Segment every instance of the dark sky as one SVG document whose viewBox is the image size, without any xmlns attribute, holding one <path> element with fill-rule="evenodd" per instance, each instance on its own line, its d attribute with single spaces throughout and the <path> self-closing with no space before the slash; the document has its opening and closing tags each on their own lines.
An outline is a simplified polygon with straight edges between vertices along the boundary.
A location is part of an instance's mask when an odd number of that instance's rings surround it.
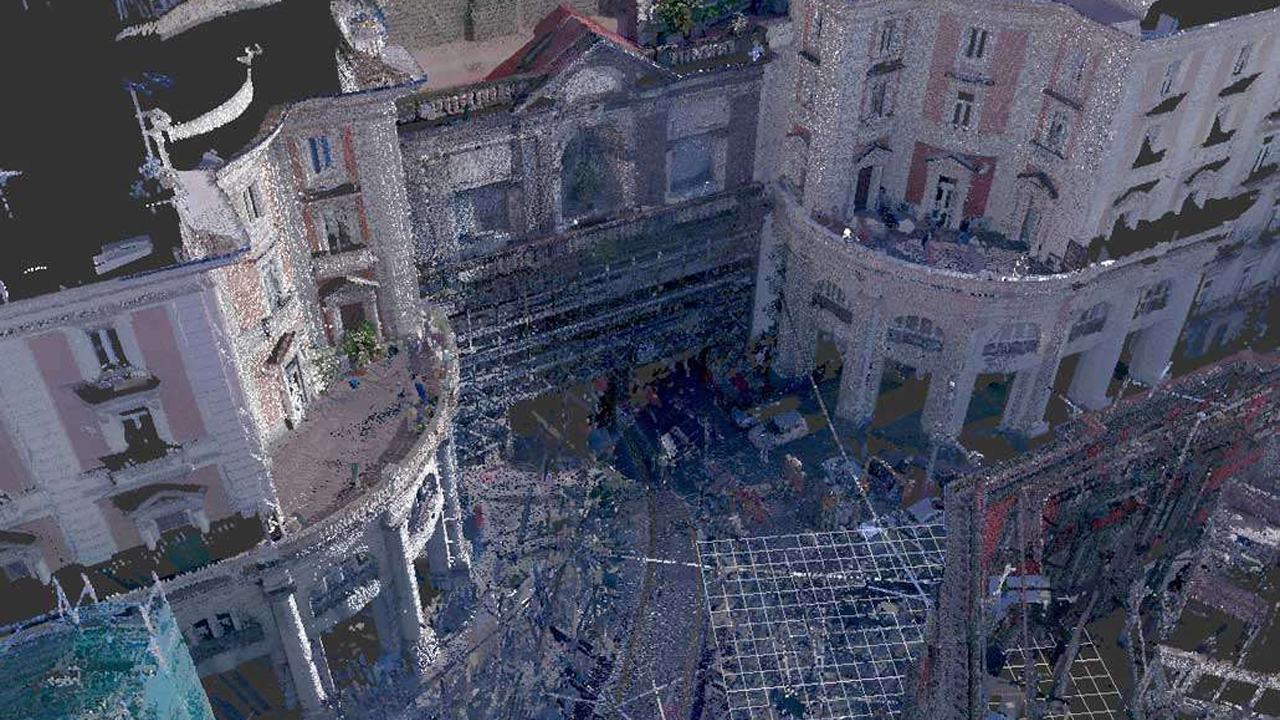
<svg viewBox="0 0 1280 720">
<path fill-rule="evenodd" d="M 1280 6 L 1280 0 L 1158 0 L 1151 8 L 1144 25 L 1153 26 L 1161 13 L 1177 17 L 1182 27 L 1192 27 L 1218 21 L 1227 18 L 1270 9 Z"/>
<path fill-rule="evenodd" d="M 188 120 L 224 101 L 242 85 L 246 68 L 234 60 L 248 44 L 259 43 L 265 52 L 254 63 L 255 101 L 243 117 L 220 131 L 170 145 L 170 153 L 177 168 L 191 167 L 210 146 L 227 158 L 255 135 L 268 108 L 281 102 L 338 91 L 333 52 L 338 34 L 328 15 L 328 2 L 288 0 L 271 7 L 233 15 L 162 41 L 154 37 L 113 41 L 121 26 L 112 2 L 100 0 L 34 0 L 26 13 L 18 2 L 0 2 L 0 58 L 7 87 L 0 115 L 0 169 L 24 171 L 24 176 L 9 182 L 7 195 L 18 219 L 0 222 L 0 240 L 5 248 L 0 274 L 14 300 L 94 279 L 91 257 L 106 243 L 141 234 L 151 234 L 159 246 L 170 247 L 176 240 L 176 226 L 171 210 L 152 215 L 128 194 L 145 153 L 129 96 L 121 87 L 122 80 L 150 70 L 172 77 L 174 88 L 144 99 L 144 107 L 163 107 L 178 122 Z M 48 265 L 46 272 L 22 273 L 36 265 Z"/>
</svg>

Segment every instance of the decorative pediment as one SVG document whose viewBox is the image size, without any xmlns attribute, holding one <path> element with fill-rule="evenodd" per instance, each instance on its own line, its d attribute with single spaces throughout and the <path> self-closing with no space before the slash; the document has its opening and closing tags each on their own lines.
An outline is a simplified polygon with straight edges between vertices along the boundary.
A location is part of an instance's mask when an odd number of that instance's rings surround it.
<svg viewBox="0 0 1280 720">
<path fill-rule="evenodd" d="M 514 108 L 516 112 L 544 107 L 549 103 L 564 106 L 570 106 L 597 101 L 624 94 L 634 88 L 642 77 L 650 84 L 656 76 L 658 84 L 673 81 L 677 76 L 669 70 L 654 63 L 648 58 L 617 47 L 614 43 L 603 40 L 588 41 L 589 46 L 570 62 L 553 70 L 541 85 L 519 101 Z"/>
<path fill-rule="evenodd" d="M 931 166 L 939 168 L 939 172 L 948 172 L 959 173 L 969 176 L 980 174 L 986 170 L 983 165 L 961 155 L 947 153 L 938 155 L 928 159 L 927 163 Z"/>
<path fill-rule="evenodd" d="M 153 510 L 166 508 L 167 506 L 186 507 L 202 502 L 203 497 L 207 490 L 207 486 L 195 484 L 157 483 L 116 495 L 111 498 L 113 504 L 127 514 L 148 513 Z"/>
<path fill-rule="evenodd" d="M 1032 185 L 1045 192 L 1053 199 L 1058 199 L 1059 195 L 1056 186 L 1048 175 L 1041 171 L 1029 171 L 1018 175 L 1018 180 L 1026 180 Z"/>
<path fill-rule="evenodd" d="M 861 164 L 869 158 L 875 160 L 886 159 L 892 153 L 892 149 L 879 141 L 875 141 L 865 149 L 854 157 L 855 164 Z"/>
</svg>

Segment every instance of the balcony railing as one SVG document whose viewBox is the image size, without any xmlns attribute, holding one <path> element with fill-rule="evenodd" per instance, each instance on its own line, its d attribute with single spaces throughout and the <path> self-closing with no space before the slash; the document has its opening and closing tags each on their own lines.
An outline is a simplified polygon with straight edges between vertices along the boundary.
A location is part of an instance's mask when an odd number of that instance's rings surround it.
<svg viewBox="0 0 1280 720">
<path fill-rule="evenodd" d="M 355 571 L 349 573 L 345 572 L 342 580 L 327 588 L 325 592 L 313 597 L 311 602 L 314 615 L 319 616 L 340 605 L 359 588 L 377 581 L 378 577 L 378 566 L 376 562 L 369 561 Z"/>
<path fill-rule="evenodd" d="M 249 646 L 265 639 L 265 633 L 262 627 L 256 620 L 245 620 L 233 631 L 224 633 L 220 636 L 199 641 L 191 646 L 190 651 L 193 662 L 198 664 L 218 655 L 237 649 Z"/>
<path fill-rule="evenodd" d="M 160 379 L 145 370 L 128 366 L 106 370 L 97 380 L 83 383 L 74 387 L 77 395 L 86 403 L 96 405 L 121 397 L 154 389 L 160 384 Z"/>
<path fill-rule="evenodd" d="M 1079 338 L 1099 332 L 1102 330 L 1105 324 L 1105 318 L 1092 320 L 1078 323 L 1071 329 L 1068 342 L 1072 342 Z"/>
<path fill-rule="evenodd" d="M 117 453 L 100 458 L 113 484 L 118 487 L 130 486 L 145 480 L 154 480 L 163 477 L 174 477 L 191 472 L 216 452 L 216 447 L 208 441 L 194 440 L 183 445 L 177 445 L 157 440 Z"/>
</svg>

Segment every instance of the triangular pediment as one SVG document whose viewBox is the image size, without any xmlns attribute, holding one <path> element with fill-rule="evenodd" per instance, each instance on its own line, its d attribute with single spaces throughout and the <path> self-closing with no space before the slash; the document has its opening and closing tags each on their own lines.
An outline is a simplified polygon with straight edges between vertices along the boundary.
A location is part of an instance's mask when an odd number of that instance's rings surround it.
<svg viewBox="0 0 1280 720">
<path fill-rule="evenodd" d="M 596 39 L 572 61 L 552 71 L 539 87 L 516 104 L 516 113 L 528 108 L 541 108 L 549 104 L 566 107 L 605 101 L 611 98 L 628 96 L 640 87 L 650 88 L 676 79 L 677 75 L 646 58 L 619 47 L 606 40 Z"/>
</svg>

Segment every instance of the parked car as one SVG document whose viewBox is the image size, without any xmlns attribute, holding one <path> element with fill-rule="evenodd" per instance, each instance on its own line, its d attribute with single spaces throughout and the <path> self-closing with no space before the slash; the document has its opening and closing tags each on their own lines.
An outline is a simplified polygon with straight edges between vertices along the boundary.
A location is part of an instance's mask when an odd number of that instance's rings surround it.
<svg viewBox="0 0 1280 720">
<path fill-rule="evenodd" d="M 756 448 L 767 449 L 777 447 L 791 441 L 806 436 L 809 431 L 808 423 L 800 413 L 793 410 L 774 415 L 767 420 L 751 428 L 747 435 L 749 440 Z"/>
</svg>

